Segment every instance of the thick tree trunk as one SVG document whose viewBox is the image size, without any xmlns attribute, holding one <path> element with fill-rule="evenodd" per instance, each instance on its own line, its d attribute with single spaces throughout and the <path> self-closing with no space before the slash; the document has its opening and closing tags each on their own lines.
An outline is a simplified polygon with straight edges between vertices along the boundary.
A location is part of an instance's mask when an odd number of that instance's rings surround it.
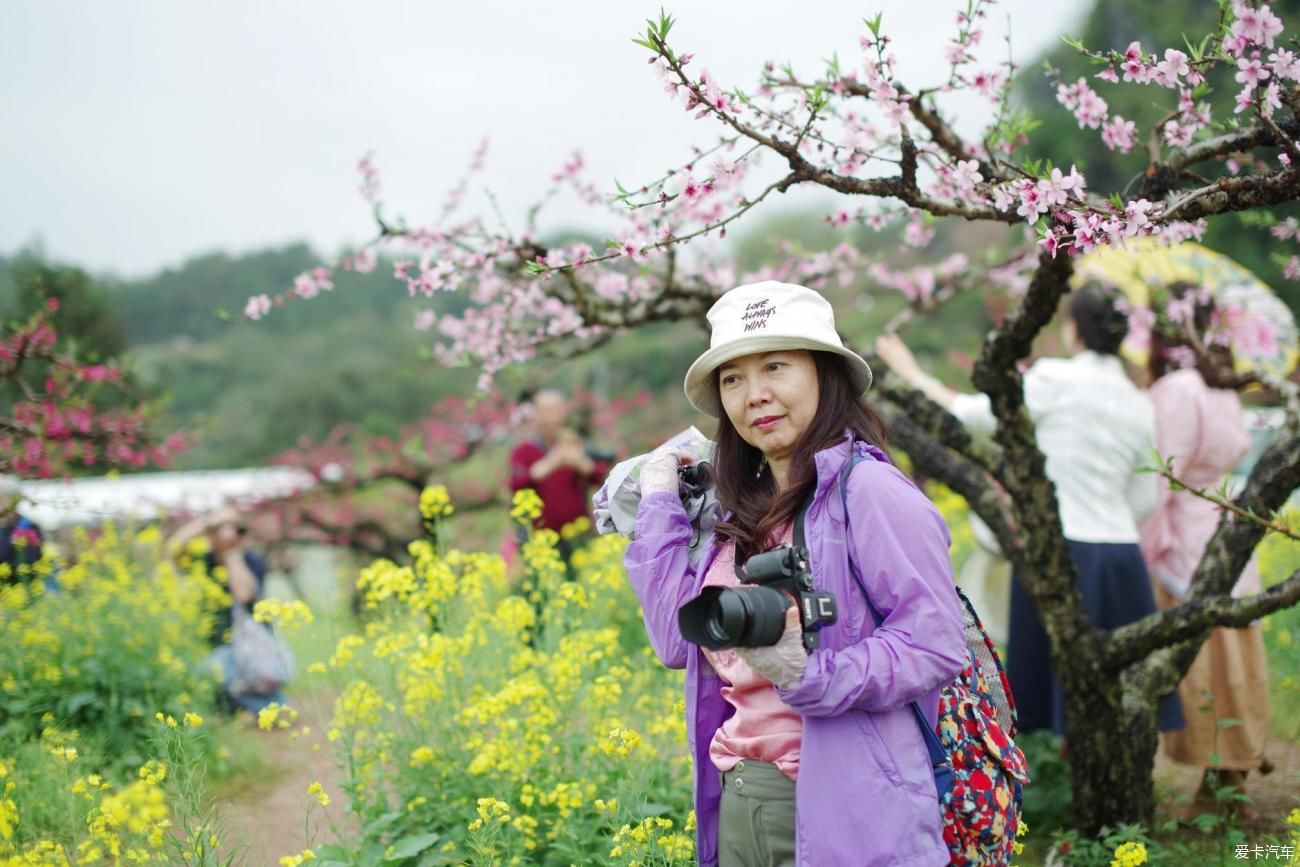
<svg viewBox="0 0 1300 867">
<path fill-rule="evenodd" d="M 1068 733 L 1066 741 L 1067 758 L 1071 771 L 1074 824 L 1081 832 L 1095 836 L 1102 827 L 1133 823 L 1150 824 L 1154 817 L 1153 763 L 1158 743 L 1154 718 L 1154 708 L 1141 700 L 1134 702 L 1117 679 L 1112 678 L 1109 683 L 1097 684 L 1095 689 L 1065 691 Z"/>
</svg>

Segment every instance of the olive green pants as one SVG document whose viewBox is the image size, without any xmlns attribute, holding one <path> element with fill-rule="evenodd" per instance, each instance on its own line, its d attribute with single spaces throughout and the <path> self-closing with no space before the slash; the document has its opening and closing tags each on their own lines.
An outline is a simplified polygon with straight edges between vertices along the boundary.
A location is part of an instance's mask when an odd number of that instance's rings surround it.
<svg viewBox="0 0 1300 867">
<path fill-rule="evenodd" d="M 795 784 L 772 763 L 746 759 L 722 775 L 723 790 L 719 823 L 719 867 L 792 867 L 795 863 Z"/>
</svg>

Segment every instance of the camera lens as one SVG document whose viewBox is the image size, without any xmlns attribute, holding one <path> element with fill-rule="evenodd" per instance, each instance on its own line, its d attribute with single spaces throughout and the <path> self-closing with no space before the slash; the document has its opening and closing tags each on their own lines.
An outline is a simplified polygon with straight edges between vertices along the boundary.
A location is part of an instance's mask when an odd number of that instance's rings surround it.
<svg viewBox="0 0 1300 867">
<path fill-rule="evenodd" d="M 700 596 L 683 606 L 678 613 L 679 627 L 684 638 L 707 649 L 716 650 L 737 646 L 750 647 L 775 645 L 785 629 L 785 612 L 793 603 L 785 592 L 772 587 L 754 586 L 737 589 L 705 588 Z"/>
<path fill-rule="evenodd" d="M 705 628 L 713 640 L 731 645 L 744 635 L 746 624 L 750 617 L 744 594 L 725 591 L 714 598 L 705 617 Z"/>
</svg>

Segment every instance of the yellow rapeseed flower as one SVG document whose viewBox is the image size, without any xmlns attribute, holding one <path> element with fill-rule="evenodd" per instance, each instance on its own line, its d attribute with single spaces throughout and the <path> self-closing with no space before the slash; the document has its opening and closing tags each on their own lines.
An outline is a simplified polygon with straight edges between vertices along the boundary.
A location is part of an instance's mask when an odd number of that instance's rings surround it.
<svg viewBox="0 0 1300 867">
<path fill-rule="evenodd" d="M 518 490 L 514 495 L 512 501 L 511 517 L 518 522 L 530 524 L 542 515 L 542 501 L 536 490 L 529 488 Z"/>
<path fill-rule="evenodd" d="M 1116 848 L 1110 867 L 1139 867 L 1148 861 L 1147 849 L 1143 843 L 1130 841 L 1122 844 Z"/>
<path fill-rule="evenodd" d="M 439 484 L 427 487 L 421 492 L 418 505 L 421 516 L 426 520 L 432 520 L 442 517 L 450 516 L 454 512 L 447 489 L 444 485 Z"/>
<path fill-rule="evenodd" d="M 314 799 L 317 804 L 322 807 L 327 807 L 330 803 L 330 796 L 325 792 L 321 783 L 317 781 L 310 784 L 307 793 L 309 797 Z"/>
</svg>

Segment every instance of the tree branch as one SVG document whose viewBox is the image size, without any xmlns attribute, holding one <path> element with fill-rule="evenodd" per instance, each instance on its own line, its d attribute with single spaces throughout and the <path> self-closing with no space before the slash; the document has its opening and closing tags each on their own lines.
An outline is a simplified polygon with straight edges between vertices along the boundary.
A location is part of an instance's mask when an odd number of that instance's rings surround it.
<svg viewBox="0 0 1300 867">
<path fill-rule="evenodd" d="M 1194 658 L 1201 642 L 1193 638 L 1177 643 L 1178 621 L 1166 611 L 1115 631 L 1106 645 L 1105 653 L 1108 667 L 1114 669 L 1140 662 L 1142 687 L 1150 697 L 1163 696 L 1175 688 Z M 1225 511 L 1214 534 L 1210 539 L 1190 584 L 1188 603 L 1211 601 L 1228 595 L 1266 530 L 1259 522 L 1237 520 L 1234 514 Z M 1239 509 L 1257 514 L 1273 514 L 1300 484 L 1300 434 L 1291 426 L 1259 459 L 1241 493 L 1234 502 Z M 1144 659 L 1129 643 L 1138 631 L 1154 633 L 1146 639 L 1147 648 L 1158 648 Z M 1193 632 L 1202 635 L 1215 623 L 1210 619 Z M 1143 627 L 1147 621 L 1157 621 Z"/>
<path fill-rule="evenodd" d="M 1192 600 L 1110 632 L 1106 664 L 1109 669 L 1117 671 L 1147 656 L 1154 651 L 1182 642 L 1203 638 L 1207 631 L 1215 627 L 1241 628 L 1264 616 L 1300 602 L 1300 570 L 1283 581 L 1258 594 L 1241 598 L 1220 595 Z"/>
</svg>

